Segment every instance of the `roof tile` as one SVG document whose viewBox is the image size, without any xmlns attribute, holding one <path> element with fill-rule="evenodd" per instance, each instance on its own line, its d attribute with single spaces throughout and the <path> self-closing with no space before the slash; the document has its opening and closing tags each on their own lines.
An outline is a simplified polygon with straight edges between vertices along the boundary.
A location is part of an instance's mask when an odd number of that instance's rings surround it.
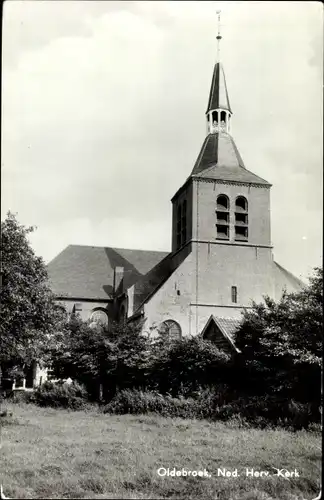
<svg viewBox="0 0 324 500">
<path fill-rule="evenodd" d="M 169 253 L 165 252 L 144 250 L 123 249 L 107 247 L 101 247 L 78 245 L 69 245 L 47 265 L 50 284 L 54 293 L 59 296 L 64 297 L 84 298 L 93 299 L 109 299 L 112 297 L 114 276 L 114 268 L 119 266 L 124 268 L 124 287 L 128 287 L 135 283 L 165 257 Z"/>
<path fill-rule="evenodd" d="M 231 112 L 225 76 L 222 64 L 220 63 L 215 63 L 211 86 L 208 103 L 207 110 L 206 112 L 217 109 L 223 109 L 227 110 Z"/>
<path fill-rule="evenodd" d="M 239 182 L 253 184 L 271 185 L 267 181 L 249 171 L 245 167 L 239 152 L 231 135 L 225 132 L 215 132 L 217 133 L 208 134 L 204 141 L 196 162 L 192 171 L 191 176 L 204 178 L 208 178 L 226 181 Z"/>
</svg>

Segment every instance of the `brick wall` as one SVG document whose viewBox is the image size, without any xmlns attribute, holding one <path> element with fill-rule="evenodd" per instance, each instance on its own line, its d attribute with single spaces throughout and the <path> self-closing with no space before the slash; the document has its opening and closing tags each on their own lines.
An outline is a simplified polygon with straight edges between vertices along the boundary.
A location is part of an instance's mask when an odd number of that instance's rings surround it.
<svg viewBox="0 0 324 500">
<path fill-rule="evenodd" d="M 192 229 L 193 239 L 216 241 L 216 203 L 217 197 L 221 194 L 228 196 L 230 203 L 230 242 L 234 243 L 234 210 L 236 196 L 244 196 L 248 202 L 248 223 L 249 234 L 248 243 L 260 245 L 271 245 L 270 222 L 270 188 L 241 185 L 234 185 L 208 181 L 199 180 L 194 180 L 192 193 L 193 195 L 193 206 L 199 208 L 193 210 Z"/>
<path fill-rule="evenodd" d="M 187 236 L 187 241 L 190 241 L 192 237 L 193 217 L 193 197 L 192 182 L 188 182 L 183 189 L 180 190 L 173 200 L 172 213 L 172 252 L 175 252 L 177 249 L 177 215 L 178 207 L 186 198 L 187 204 L 186 218 Z"/>
<path fill-rule="evenodd" d="M 251 307 L 251 299 L 262 301 L 263 294 L 274 295 L 271 249 L 258 248 L 245 246 L 199 243 L 191 243 L 191 252 L 145 306 L 145 315 L 148 325 L 158 324 L 167 319 L 173 319 L 180 324 L 184 335 L 197 334 L 202 330 L 211 314 L 225 317 L 240 318 L 244 307 Z M 232 303 L 231 286 L 237 286 L 237 304 Z"/>
</svg>

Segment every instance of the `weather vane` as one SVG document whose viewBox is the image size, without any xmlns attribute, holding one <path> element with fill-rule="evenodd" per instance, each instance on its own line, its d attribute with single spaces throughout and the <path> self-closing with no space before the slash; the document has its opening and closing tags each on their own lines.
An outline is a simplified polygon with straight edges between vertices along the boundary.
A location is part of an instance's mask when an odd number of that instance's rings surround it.
<svg viewBox="0 0 324 500">
<path fill-rule="evenodd" d="M 216 37 L 217 41 L 217 60 L 219 63 L 220 59 L 220 41 L 222 38 L 221 34 L 220 33 L 220 29 L 221 25 L 220 22 L 220 18 L 221 10 L 217 10 L 216 12 L 218 17 L 218 33 Z"/>
</svg>

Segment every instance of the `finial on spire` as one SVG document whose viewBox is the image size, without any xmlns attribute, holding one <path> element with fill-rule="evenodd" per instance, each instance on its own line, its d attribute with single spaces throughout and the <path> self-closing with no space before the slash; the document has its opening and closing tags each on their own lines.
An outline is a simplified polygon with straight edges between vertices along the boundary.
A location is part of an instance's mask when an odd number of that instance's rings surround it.
<svg viewBox="0 0 324 500">
<path fill-rule="evenodd" d="M 220 62 L 220 41 L 222 38 L 222 37 L 220 33 L 220 29 L 221 25 L 220 22 L 220 18 L 221 10 L 217 10 L 216 12 L 218 16 L 218 33 L 216 37 L 217 41 L 217 62 Z"/>
</svg>

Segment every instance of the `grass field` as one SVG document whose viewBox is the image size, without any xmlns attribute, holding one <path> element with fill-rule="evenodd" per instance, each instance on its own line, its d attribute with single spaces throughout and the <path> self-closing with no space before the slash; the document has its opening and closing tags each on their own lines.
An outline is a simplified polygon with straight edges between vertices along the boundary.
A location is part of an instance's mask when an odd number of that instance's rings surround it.
<svg viewBox="0 0 324 500">
<path fill-rule="evenodd" d="M 281 430 L 271 430 L 241 429 L 220 423 L 164 418 L 153 416 L 114 416 L 104 415 L 94 410 L 86 412 L 36 408 L 31 405 L 10 405 L 13 415 L 2 428 L 2 447 L 0 451 L 0 481 L 3 485 L 5 495 L 14 498 L 123 498 L 127 499 L 164 498 L 192 498 L 230 500 L 287 500 L 312 499 L 319 493 L 321 470 L 321 442 L 319 433 L 302 431 L 294 433 Z M 206 469 L 212 477 L 160 477 L 156 471 L 161 467 L 197 471 Z M 276 475 L 273 467 L 299 471 L 300 477 L 287 479 Z M 257 478 L 245 476 L 245 467 L 271 472 L 268 477 Z M 217 477 L 217 468 L 238 469 L 239 477 Z"/>
</svg>

